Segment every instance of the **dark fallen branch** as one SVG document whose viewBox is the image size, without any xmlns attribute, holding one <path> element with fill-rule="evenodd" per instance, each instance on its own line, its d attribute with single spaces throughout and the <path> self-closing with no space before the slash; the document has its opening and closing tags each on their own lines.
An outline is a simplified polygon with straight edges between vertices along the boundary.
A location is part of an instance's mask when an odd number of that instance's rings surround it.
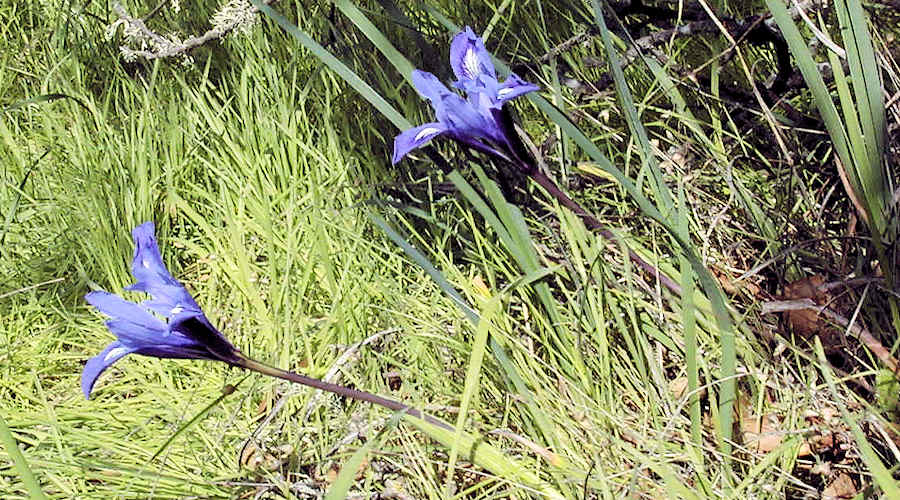
<svg viewBox="0 0 900 500">
<path fill-rule="evenodd" d="M 744 42 L 758 47 L 769 47 L 775 59 L 775 73 L 765 85 L 758 85 L 766 105 L 781 107 L 789 119 L 801 126 L 813 126 L 808 117 L 804 116 L 780 99 L 787 89 L 806 85 L 792 64 L 790 53 L 786 42 L 769 14 L 751 16 L 741 20 L 721 15 L 712 20 L 698 2 L 686 2 L 679 11 L 665 7 L 646 5 L 640 0 L 626 0 L 622 2 L 610 2 L 611 29 L 626 41 L 631 40 L 629 47 L 619 60 L 623 69 L 631 64 L 644 52 L 653 53 L 662 64 L 668 63 L 655 49 L 676 38 L 709 35 L 721 35 L 720 24 L 736 43 L 717 55 L 723 65 L 727 64 L 735 54 L 735 49 Z M 514 69 L 519 73 L 552 59 L 599 34 L 598 30 L 591 24 L 588 30 L 563 42 L 532 62 L 518 65 Z M 612 85 L 612 76 L 608 73 L 597 81 L 590 83 L 575 82 L 584 86 L 588 92 L 601 93 Z M 792 17 L 797 18 L 806 10 L 819 7 L 825 4 L 824 0 L 807 0 L 794 4 L 789 11 Z M 746 103 L 756 102 L 753 95 L 740 89 L 730 89 L 727 93 L 735 100 Z M 703 67 L 689 70 L 676 68 L 674 72 L 694 81 L 706 80 L 701 74 Z M 661 29 L 655 32 L 639 36 L 650 25 Z M 889 4 L 900 0 L 880 0 Z M 586 59 L 592 64 L 600 63 Z"/>
</svg>

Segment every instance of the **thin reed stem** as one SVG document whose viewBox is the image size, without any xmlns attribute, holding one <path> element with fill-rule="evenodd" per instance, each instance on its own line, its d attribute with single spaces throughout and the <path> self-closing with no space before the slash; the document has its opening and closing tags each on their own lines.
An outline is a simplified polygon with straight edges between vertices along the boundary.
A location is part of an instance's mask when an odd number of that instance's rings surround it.
<svg viewBox="0 0 900 500">
<path fill-rule="evenodd" d="M 407 414 L 448 430 L 455 430 L 452 426 L 433 417 L 424 414 L 416 409 L 396 401 L 370 393 L 309 377 L 270 366 L 242 356 L 237 366 L 266 375 L 279 378 L 310 387 L 333 393 L 346 398 L 370 403 L 384 407 L 393 411 L 405 412 Z"/>
</svg>

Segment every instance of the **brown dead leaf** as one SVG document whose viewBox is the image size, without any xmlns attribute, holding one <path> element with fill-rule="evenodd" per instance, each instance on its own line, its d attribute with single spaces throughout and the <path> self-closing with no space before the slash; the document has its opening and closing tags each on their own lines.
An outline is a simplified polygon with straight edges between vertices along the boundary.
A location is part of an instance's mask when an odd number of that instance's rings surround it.
<svg viewBox="0 0 900 500">
<path fill-rule="evenodd" d="M 806 436 L 806 440 L 802 446 L 800 451 L 799 456 L 807 456 L 813 454 L 821 454 L 826 453 L 834 449 L 836 433 L 842 432 L 846 429 L 840 417 L 835 409 L 830 407 L 825 407 L 819 410 L 809 410 L 804 413 L 804 420 L 809 424 L 814 427 L 814 431 Z"/>
<path fill-rule="evenodd" d="M 713 273 L 722 288 L 727 294 L 732 295 L 738 294 L 740 290 L 728 276 L 722 273 L 715 269 L 713 269 Z"/>
<path fill-rule="evenodd" d="M 328 469 L 324 478 L 327 484 L 333 484 L 336 480 L 340 471 L 339 465 L 335 464 Z"/>
<path fill-rule="evenodd" d="M 853 498 L 858 493 L 851 477 L 847 474 L 841 473 L 823 490 L 822 495 L 823 500 L 832 500 Z"/>
<path fill-rule="evenodd" d="M 831 476 L 833 468 L 831 463 L 826 461 L 821 462 L 816 462 L 809 470 L 811 474 L 822 476 Z"/>
<path fill-rule="evenodd" d="M 266 451 L 262 450 L 253 442 L 249 442 L 242 450 L 240 458 L 240 465 L 246 469 L 253 471 L 267 471 L 272 472 L 279 469 L 283 465 L 285 457 L 280 457 Z M 280 448 L 276 451 L 280 454 Z M 291 447 L 291 453 L 294 448 Z"/>
<path fill-rule="evenodd" d="M 784 296 L 785 300 L 796 300 L 808 298 L 820 305 L 828 300 L 827 295 L 819 290 L 826 280 L 820 274 L 792 282 L 785 287 Z M 787 320 L 794 332 L 806 339 L 810 339 L 828 327 L 821 319 L 816 311 L 805 309 L 787 311 Z"/>
<path fill-rule="evenodd" d="M 258 451 L 258 447 L 253 442 L 249 442 L 243 449 L 240 456 L 239 463 L 244 467 L 248 469 L 255 469 L 258 464 L 253 460 L 256 455 Z"/>
<path fill-rule="evenodd" d="M 761 293 L 761 289 L 754 283 L 747 281 L 735 281 L 725 272 L 713 267 L 712 271 L 717 280 L 727 294 L 731 295 L 735 295 L 745 290 L 753 296 L 757 296 Z"/>
<path fill-rule="evenodd" d="M 329 484 L 333 484 L 341 470 L 341 465 L 335 462 L 328 470 L 324 479 Z M 363 479 L 365 471 L 369 466 L 369 460 L 367 455 L 363 459 L 356 473 L 355 479 L 359 480 Z"/>
<path fill-rule="evenodd" d="M 668 386 L 670 391 L 675 399 L 680 399 L 685 393 L 687 389 L 688 385 L 688 381 L 687 377 L 679 377 L 669 382 Z"/>
<path fill-rule="evenodd" d="M 741 438 L 745 446 L 752 451 L 762 453 L 767 453 L 777 448 L 783 442 L 783 433 L 780 429 L 780 422 L 775 413 L 761 416 L 753 414 L 753 406 L 746 396 L 741 395 L 738 399 L 736 409 L 740 419 Z"/>
<path fill-rule="evenodd" d="M 831 325 L 826 319 L 826 315 L 822 315 L 816 309 L 800 308 L 787 311 L 786 317 L 789 325 L 795 333 L 805 339 L 809 340 L 816 336 L 820 337 L 826 352 L 834 352 L 841 349 L 843 344 L 843 338 L 842 333 Z M 810 299 L 817 305 L 825 305 L 830 303 L 832 298 L 823 286 L 825 282 L 825 278 L 819 274 L 792 282 L 785 287 L 784 298 L 788 300 L 795 300 Z"/>
<path fill-rule="evenodd" d="M 807 441 L 814 452 L 820 454 L 824 453 L 834 448 L 834 434 L 830 432 L 813 435 Z"/>
<path fill-rule="evenodd" d="M 762 453 L 768 453 L 780 446 L 783 440 L 783 434 L 779 428 L 779 423 L 777 417 L 773 414 L 762 416 L 756 416 L 750 415 L 742 417 L 741 422 L 742 438 L 745 445 L 750 450 Z"/>
<path fill-rule="evenodd" d="M 668 388 L 672 395 L 676 399 L 680 399 L 688 394 L 688 379 L 684 376 L 680 376 L 669 382 Z M 696 389 L 692 395 L 692 399 L 696 399 L 705 400 L 707 396 L 707 393 L 705 388 L 701 386 Z"/>
</svg>

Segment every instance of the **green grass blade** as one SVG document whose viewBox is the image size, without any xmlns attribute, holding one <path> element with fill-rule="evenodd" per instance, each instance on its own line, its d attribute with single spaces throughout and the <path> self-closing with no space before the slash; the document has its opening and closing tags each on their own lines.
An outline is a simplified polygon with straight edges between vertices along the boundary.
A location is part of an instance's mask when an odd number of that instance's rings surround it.
<svg viewBox="0 0 900 500">
<path fill-rule="evenodd" d="M 408 83 L 412 84 L 411 76 L 415 67 L 405 56 L 401 54 L 385 36 L 365 15 L 358 7 L 349 0 L 337 0 L 334 5 L 357 26 L 360 30 L 388 60 L 397 70 Z"/>
<path fill-rule="evenodd" d="M 878 456 L 856 421 L 846 409 L 844 405 L 836 405 L 840 411 L 843 419 L 853 434 L 860 451 L 861 457 L 869 469 L 876 482 L 885 494 L 884 498 L 895 499 L 900 498 L 900 486 Z M 815 337 L 815 348 L 820 367 L 835 401 L 839 401 L 835 379 L 825 355 L 820 339 Z"/>
<path fill-rule="evenodd" d="M 436 50 L 425 38 L 419 28 L 417 23 L 412 20 L 401 8 L 394 0 L 376 0 L 379 5 L 383 8 L 387 16 L 394 24 L 407 29 L 421 55 L 421 60 L 424 64 L 423 69 L 431 70 L 436 64 L 441 64 L 443 60 L 439 55 Z"/>
<path fill-rule="evenodd" d="M 449 296 L 473 324 L 478 324 L 480 319 L 478 314 L 449 282 L 439 270 L 433 266 L 421 252 L 410 244 L 382 218 L 378 215 L 370 212 L 367 215 L 376 225 L 418 265 L 423 269 L 436 284 L 440 287 L 443 292 Z"/>
<path fill-rule="evenodd" d="M 342 500 L 348 498 L 348 494 L 362 465 L 365 458 L 374 447 L 382 442 L 387 430 L 393 429 L 402 417 L 404 413 L 395 413 L 381 429 L 377 433 L 373 439 L 369 439 L 358 449 L 353 454 L 343 465 L 340 471 L 325 496 L 323 500 Z"/>
<path fill-rule="evenodd" d="M 0 110 L 0 112 L 7 112 L 17 110 L 30 104 L 49 103 L 57 100 L 66 99 L 72 100 L 90 114 L 90 109 L 83 101 L 76 97 L 70 95 L 59 93 L 51 93 L 39 95 L 18 101 Z"/>
<path fill-rule="evenodd" d="M 663 180 L 663 176 L 657 159 L 652 150 L 646 130 L 639 118 L 632 94 L 624 77 L 617 52 L 614 48 L 611 35 L 606 25 L 601 6 L 598 0 L 591 0 L 595 22 L 599 29 L 607 58 L 609 68 L 613 78 L 620 104 L 624 111 L 625 118 L 633 137 L 637 140 L 639 153 L 642 157 L 644 168 L 650 171 L 653 183 L 652 188 L 657 200 L 661 203 L 663 214 L 667 216 L 674 208 L 674 204 L 670 190 Z"/>
<path fill-rule="evenodd" d="M 48 149 L 37 159 L 30 165 L 19 184 L 12 204 L 5 215 L 2 231 L 0 231 L 0 255 L 2 255 L 3 243 L 17 211 L 26 184 L 32 172 L 37 165 L 51 150 Z"/>
<path fill-rule="evenodd" d="M 177 437 L 194 424 L 200 420 L 212 409 L 217 406 L 230 395 L 233 394 L 236 389 L 249 375 L 246 375 L 234 384 L 225 387 L 220 395 L 184 424 L 177 429 L 157 450 L 151 457 L 148 462 L 155 460 Z"/>
<path fill-rule="evenodd" d="M 431 264 L 424 255 L 411 245 L 385 221 L 378 215 L 369 212 L 368 217 L 396 244 L 434 280 L 441 290 L 451 298 L 464 313 L 471 323 L 477 328 L 480 321 L 479 315 L 447 280 L 440 271 Z M 548 442 L 552 443 L 554 434 L 550 421 L 538 405 L 534 401 L 532 392 L 521 376 L 498 338 L 491 336 L 490 341 L 491 351 L 508 379 L 515 388 L 519 396 L 525 401 L 531 415 L 537 422 L 540 431 Z"/>
<path fill-rule="evenodd" d="M 753 485 L 755 481 L 758 481 L 759 476 L 766 471 L 779 466 L 778 462 L 785 456 L 789 456 L 796 453 L 800 446 L 804 443 L 804 439 L 798 436 L 790 438 L 773 450 L 766 453 L 764 458 L 753 466 L 746 474 L 743 480 L 734 489 L 732 493 L 733 498 L 746 498 L 744 491 Z"/>
<path fill-rule="evenodd" d="M 705 293 L 710 302 L 719 332 L 722 355 L 720 364 L 721 392 L 719 399 L 720 429 L 720 449 L 726 456 L 730 456 L 733 418 L 732 410 L 736 397 L 736 349 L 734 328 L 726 300 L 715 279 L 703 264 L 691 242 L 680 235 L 675 228 L 672 221 L 664 216 L 637 187 L 634 182 L 612 163 L 600 150 L 571 120 L 545 99 L 536 93 L 530 93 L 527 98 L 543 112 L 583 149 L 592 160 L 622 186 L 645 215 L 658 222 L 674 237 L 694 269 Z M 428 8 L 429 13 L 453 32 L 457 26 L 433 8 Z M 495 58 L 494 62 L 500 72 L 509 74 L 509 67 L 502 61 Z"/>
<path fill-rule="evenodd" d="M 842 25 L 842 37 L 850 66 L 850 73 L 853 80 L 855 98 L 857 102 L 865 136 L 869 138 L 868 145 L 868 167 L 879 169 L 877 178 L 866 179 L 873 182 L 881 180 L 880 168 L 884 151 L 885 129 L 885 108 L 879 69 L 875 57 L 865 13 L 859 0 L 836 0 L 836 7 L 839 21 Z M 883 186 L 871 186 L 875 189 Z"/>
<path fill-rule="evenodd" d="M 642 57 L 642 59 L 649 69 L 678 114 L 685 118 L 679 122 L 684 126 L 687 127 L 700 142 L 706 147 L 715 152 L 720 153 L 718 144 L 710 138 L 701 125 L 699 120 L 695 117 L 686 100 L 678 88 L 678 84 L 673 80 L 659 62 L 652 58 L 648 57 Z"/>
<path fill-rule="evenodd" d="M 568 134 L 602 169 L 608 173 L 623 186 L 645 215 L 659 222 L 676 240 L 696 273 L 705 293 L 709 299 L 719 332 L 722 355 L 720 364 L 721 392 L 719 399 L 720 434 L 720 448 L 726 456 L 730 455 L 733 417 L 732 410 L 736 395 L 736 382 L 734 376 L 736 368 L 736 349 L 733 324 L 731 320 L 726 300 L 715 279 L 702 263 L 691 243 L 680 235 L 669 220 L 664 217 L 637 188 L 634 183 L 609 161 L 600 151 L 569 119 L 541 97 L 530 94 L 531 100 Z"/>
<path fill-rule="evenodd" d="M 476 331 L 469 360 L 464 383 L 464 388 L 460 402 L 459 413 L 456 419 L 454 440 L 450 450 L 447 469 L 447 479 L 448 483 L 454 479 L 454 469 L 462 440 L 463 433 L 470 407 L 475 395 L 479 392 L 480 388 L 479 382 L 483 360 L 486 350 L 488 336 L 500 304 L 499 295 L 486 301 Z"/>
<path fill-rule="evenodd" d="M 686 257 L 682 255 L 680 259 L 683 291 L 682 300 L 682 325 L 684 333 L 686 372 L 688 384 L 687 393 L 690 399 L 688 405 L 691 424 L 691 440 L 698 449 L 702 449 L 702 420 L 699 390 L 699 359 L 696 319 L 696 306 L 694 302 L 694 272 Z M 688 229 L 687 218 L 682 217 L 680 231 L 687 233 Z M 679 206 L 684 206 L 685 202 L 683 186 L 679 191 Z M 702 458 L 702 454 L 697 453 L 697 456 Z"/>
<path fill-rule="evenodd" d="M 496 214 L 468 182 L 462 176 L 456 169 L 448 175 L 448 179 L 452 182 L 457 189 L 485 220 L 488 226 L 494 230 L 501 242 L 508 250 L 517 262 L 523 262 L 527 259 L 520 251 L 520 247 L 515 242 L 512 236 Z"/>
<path fill-rule="evenodd" d="M 467 433 L 463 433 L 458 440 L 454 430 L 445 429 L 428 423 L 420 419 L 405 415 L 405 421 L 412 424 L 448 448 L 453 446 L 454 442 L 458 442 L 460 455 L 465 457 L 473 463 L 490 471 L 500 477 L 528 488 L 544 498 L 557 499 L 564 498 L 559 492 L 521 464 L 503 453 L 495 447 Z"/>
<path fill-rule="evenodd" d="M 303 31 L 294 25 L 278 12 L 258 0 L 251 0 L 254 5 L 272 19 L 302 45 L 346 82 L 399 129 L 404 130 L 412 127 L 412 124 L 377 92 L 348 67 Z"/>
<path fill-rule="evenodd" d="M 844 170 L 851 181 L 851 185 L 858 186 L 855 191 L 858 195 L 863 194 L 858 200 L 864 204 L 864 209 L 868 211 L 868 199 L 865 194 L 866 190 L 865 181 L 861 174 L 868 154 L 866 142 L 862 129 L 856 103 L 851 93 L 849 83 L 843 70 L 841 62 L 837 55 L 829 50 L 828 55 L 832 66 L 835 85 L 847 134 L 849 147 L 852 154 L 853 164 L 843 165 Z"/>
<path fill-rule="evenodd" d="M 869 211 L 868 200 L 860 180 L 855 170 L 848 134 L 841 120 L 835 105 L 809 49 L 795 24 L 790 16 L 784 3 L 778 0 L 766 0 L 767 5 L 784 37 L 807 85 L 812 93 L 818 109 L 840 160 L 848 174 L 851 185 L 861 201 L 865 204 L 865 209 Z M 875 228 L 881 227 L 883 223 L 870 219 Z M 877 215 L 869 213 L 870 217 Z"/>
<path fill-rule="evenodd" d="M 47 498 L 43 492 L 28 463 L 18 446 L 16 439 L 12 434 L 4 418 L 0 414 L 0 440 L 4 445 L 10 458 L 18 473 L 31 498 L 39 500 Z"/>
<path fill-rule="evenodd" d="M 838 113 L 812 55 L 798 29 L 792 20 L 784 4 L 776 0 L 766 0 L 767 5 L 780 29 L 803 76 L 813 95 L 814 99 L 842 161 L 850 165 L 850 157 L 846 134 L 839 117 Z"/>
<path fill-rule="evenodd" d="M 462 177 L 458 172 L 450 173 L 449 178 L 460 191 L 475 207 L 497 234 L 522 271 L 527 274 L 538 271 L 541 266 L 525 221 L 520 211 L 506 201 L 496 183 L 488 179 L 481 168 L 475 164 L 474 169 L 493 208 L 488 205 Z M 586 371 L 577 346 L 563 340 L 564 334 L 556 330 L 563 322 L 558 306 L 552 295 L 548 283 L 539 282 L 534 284 L 534 289 L 550 320 L 553 337 L 543 340 L 558 347 L 558 352 L 564 356 L 557 356 L 557 350 L 551 350 L 551 354 L 562 364 L 563 371 L 577 375 L 586 381 Z"/>
</svg>

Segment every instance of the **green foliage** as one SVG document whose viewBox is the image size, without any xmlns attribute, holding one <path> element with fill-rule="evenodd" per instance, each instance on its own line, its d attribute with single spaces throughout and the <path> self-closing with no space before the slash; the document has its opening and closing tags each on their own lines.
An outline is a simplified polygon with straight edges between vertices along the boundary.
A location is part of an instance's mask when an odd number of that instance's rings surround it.
<svg viewBox="0 0 900 500">
<path fill-rule="evenodd" d="M 0 416 L 0 441 L 4 446 L 7 456 L 10 458 L 19 477 L 31 498 L 35 500 L 40 500 L 46 498 L 25 457 L 19 449 L 19 445 L 2 416 Z"/>
<path fill-rule="evenodd" d="M 670 42 L 671 65 L 645 54 L 620 71 L 622 51 L 635 47 L 595 2 L 341 2 L 265 6 L 262 28 L 196 51 L 193 69 L 166 62 L 122 64 L 91 16 L 47 15 L 44 6 L 9 4 L 0 8 L 0 135 L 2 246 L 0 264 L 0 413 L 8 427 L 0 460 L 17 466 L 0 470 L 3 498 L 22 498 L 40 490 L 51 498 L 147 497 L 158 498 L 376 494 L 391 489 L 414 498 L 780 497 L 807 493 L 824 485 L 794 474 L 809 408 L 836 406 L 861 398 L 832 379 L 828 361 L 792 345 L 775 358 L 761 338 L 790 339 L 778 323 L 757 314 L 759 301 L 777 294 L 780 276 L 831 265 L 830 260 L 779 262 L 798 237 L 834 237 L 833 223 L 820 221 L 834 180 L 799 169 L 784 173 L 768 139 L 720 101 L 681 81 L 675 62 L 710 57 L 690 42 Z M 457 424 L 456 432 L 253 375 L 246 380 L 213 364 L 133 357 L 104 373 L 93 400 L 85 401 L 77 388 L 81 365 L 110 340 L 101 320 L 80 299 L 91 288 L 119 291 L 129 283 L 130 228 L 148 219 L 157 221 L 164 260 L 237 347 L 267 363 L 384 394 Z M 542 190 L 498 165 L 444 142 L 392 169 L 388 165 L 393 135 L 431 112 L 406 83 L 413 66 L 445 76 L 449 31 L 467 23 L 482 34 L 499 62 L 545 90 L 514 107 L 523 129 L 560 185 L 612 229 L 620 245 L 603 240 Z M 834 91 L 809 83 L 836 150 L 887 249 L 891 224 L 884 195 L 891 182 L 879 161 L 888 139 L 865 141 L 886 128 L 871 41 L 858 2 L 839 3 L 843 40 L 857 39 L 847 75 L 836 74 Z M 879 490 L 892 492 L 891 456 L 850 410 L 843 416 L 860 450 L 859 477 L 870 471 Z M 777 415 L 784 441 L 767 453 L 755 451 L 741 433 L 745 405 L 756 415 Z M 626 247 L 681 281 L 684 294 L 677 297 L 631 266 Z M 163 13 L 147 22 L 161 30 L 205 29 L 208 2 L 182 18 Z M 892 375 L 881 369 L 873 396 L 887 419 L 897 405 Z M 610 70 L 616 91 L 587 89 Z M 829 146 L 818 143 L 802 154 L 814 159 Z M 766 55 L 748 52 L 751 62 L 765 68 Z M 847 380 L 875 372 L 862 365 Z M 879 338 L 890 343 L 897 333 L 883 330 Z M 552 52 L 580 32 L 579 42 Z"/>
<path fill-rule="evenodd" d="M 843 44 L 852 82 L 852 93 L 840 59 L 834 51 L 827 52 L 834 76 L 840 105 L 839 112 L 808 47 L 799 31 L 790 18 L 783 3 L 773 0 L 766 0 L 771 10 L 814 97 L 816 105 L 824 120 L 840 161 L 838 167 L 846 174 L 851 194 L 861 206 L 876 239 L 892 240 L 896 235 L 896 216 L 892 221 L 889 213 L 892 205 L 892 195 L 886 169 L 885 133 L 886 129 L 885 107 L 879 70 L 861 2 L 857 0 L 837 0 L 835 9 L 840 26 Z"/>
<path fill-rule="evenodd" d="M 877 392 L 877 403 L 881 410 L 895 419 L 900 416 L 900 382 L 892 371 L 884 369 L 880 369 L 876 374 L 875 381 Z"/>
</svg>

